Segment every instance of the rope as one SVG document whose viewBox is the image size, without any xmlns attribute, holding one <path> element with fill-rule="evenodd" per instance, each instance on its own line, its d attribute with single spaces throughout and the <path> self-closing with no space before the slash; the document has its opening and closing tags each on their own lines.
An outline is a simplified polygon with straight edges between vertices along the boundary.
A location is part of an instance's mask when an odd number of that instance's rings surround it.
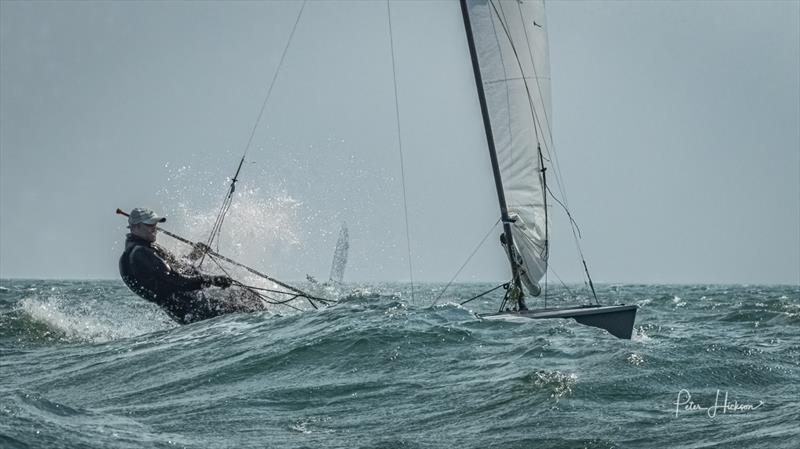
<svg viewBox="0 0 800 449">
<path fill-rule="evenodd" d="M 477 299 L 502 287 L 508 289 L 509 285 L 509 283 L 505 283 L 500 285 L 473 297 L 460 303 L 460 305 L 463 305 L 476 299 Z"/>
<path fill-rule="evenodd" d="M 577 236 L 582 239 L 582 235 L 579 227 L 577 223 L 573 218 L 569 210 L 566 205 L 559 200 L 553 193 L 547 185 L 546 187 L 548 192 L 551 196 L 562 208 L 566 214 L 570 222 L 574 227 L 577 232 Z"/>
<path fill-rule="evenodd" d="M 475 248 L 472 252 L 453 276 L 444 288 L 435 299 L 432 303 L 430 307 L 434 306 L 443 295 L 445 292 L 451 285 L 460 273 L 474 256 L 487 239 L 492 233 L 497 226 L 500 221 L 500 219 L 492 225 L 492 226 L 480 242 Z"/>
<path fill-rule="evenodd" d="M 241 285 L 254 290 L 263 291 L 287 295 L 294 295 L 294 298 L 302 297 L 303 298 L 310 298 L 304 294 L 296 293 L 289 292 L 284 290 L 278 290 L 260 287 L 250 285 L 246 285 L 240 282 Z M 338 301 L 323 298 L 315 297 L 310 297 L 311 299 L 319 301 L 325 303 L 335 303 Z"/>
<path fill-rule="evenodd" d="M 298 311 L 302 311 L 303 310 L 289 304 L 288 303 L 300 297 L 306 298 L 314 309 L 318 309 L 311 297 L 301 293 L 296 293 L 256 287 L 245 284 L 237 280 L 233 280 L 234 284 L 247 290 L 254 294 L 263 302 L 270 304 L 286 306 Z M 292 295 L 292 297 L 286 300 L 279 300 L 260 293 L 258 290 L 265 291 L 287 295 Z M 225 275 L 231 278 L 229 273 L 214 256 L 209 256 L 209 257 Z M 319 300 L 324 303 L 333 302 L 322 298 L 313 298 Z"/>
<path fill-rule="evenodd" d="M 298 311 L 303 311 L 300 309 L 287 303 L 278 302 L 275 300 L 259 293 L 254 290 L 248 286 L 238 281 L 234 280 L 233 281 L 235 284 L 248 290 L 259 298 L 263 303 L 283 305 Z M 213 257 L 208 258 L 213 261 L 223 273 L 230 278 L 229 274 L 221 264 Z"/>
<path fill-rule="evenodd" d="M 412 260 L 410 241 L 410 235 L 408 213 L 407 197 L 405 177 L 404 160 L 401 128 L 399 106 L 399 100 L 397 84 L 397 77 L 393 39 L 390 1 L 387 0 L 387 13 L 390 42 L 390 47 L 392 58 L 393 80 L 398 141 L 398 145 L 400 158 L 401 180 L 403 191 L 403 201 L 405 225 L 409 270 L 409 277 L 411 285 L 411 292 L 412 302 L 414 299 L 414 286 Z"/>
</svg>

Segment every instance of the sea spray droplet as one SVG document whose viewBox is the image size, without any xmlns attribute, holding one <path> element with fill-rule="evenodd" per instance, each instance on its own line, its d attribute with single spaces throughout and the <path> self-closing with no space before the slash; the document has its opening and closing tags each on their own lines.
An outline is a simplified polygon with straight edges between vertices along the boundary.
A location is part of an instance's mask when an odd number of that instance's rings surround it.
<svg viewBox="0 0 800 449">
<path fill-rule="evenodd" d="M 640 366 L 644 361 L 643 357 L 641 355 L 634 353 L 632 353 L 626 358 L 626 362 L 634 366 Z"/>
<path fill-rule="evenodd" d="M 558 402 L 562 398 L 572 394 L 574 385 L 577 383 L 577 375 L 573 373 L 564 373 L 557 371 L 538 370 L 531 375 L 534 385 L 546 391 L 550 391 L 549 397 L 554 399 Z"/>
</svg>

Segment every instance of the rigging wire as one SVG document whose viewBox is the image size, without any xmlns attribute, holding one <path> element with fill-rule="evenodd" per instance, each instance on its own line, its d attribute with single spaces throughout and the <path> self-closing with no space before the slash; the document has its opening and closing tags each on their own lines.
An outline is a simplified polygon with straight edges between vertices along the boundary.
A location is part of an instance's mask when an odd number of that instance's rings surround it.
<svg viewBox="0 0 800 449">
<path fill-rule="evenodd" d="M 251 285 L 245 285 L 249 288 L 255 290 L 268 292 L 286 295 L 293 295 L 294 298 L 297 298 L 301 297 L 306 298 L 307 296 L 303 294 L 295 293 L 289 291 L 273 289 L 263 287 L 259 287 Z M 312 297 L 312 299 L 325 303 L 335 303 L 338 301 L 322 298 L 316 297 Z"/>
<path fill-rule="evenodd" d="M 463 305 L 468 303 L 474 300 L 484 296 L 500 288 L 503 288 L 508 289 L 510 285 L 510 283 L 506 282 L 508 283 L 501 284 L 491 289 L 479 294 L 460 303 L 460 305 Z"/>
<path fill-rule="evenodd" d="M 499 218 L 492 226 L 480 242 L 474 249 L 443 289 L 430 305 L 430 307 L 434 306 L 438 301 L 444 294 L 461 272 L 474 256 L 477 252 L 482 246 L 487 239 L 493 232 L 497 226 L 500 222 Z"/>
<path fill-rule="evenodd" d="M 579 226 L 572 216 L 571 213 L 565 204 L 560 201 L 549 188 L 547 185 L 547 190 L 550 194 L 553 199 L 561 206 L 565 213 L 577 232 L 577 237 L 582 238 L 582 235 Z"/>
<path fill-rule="evenodd" d="M 286 306 L 295 310 L 302 311 L 302 310 L 287 303 L 290 301 L 296 299 L 297 296 L 295 296 L 288 301 L 284 302 L 278 301 L 268 297 L 256 291 L 251 287 L 244 284 L 239 281 L 233 280 L 235 284 L 249 291 L 257 297 L 264 303 L 282 305 Z M 222 266 L 218 260 L 212 256 L 209 256 L 209 259 L 212 260 L 223 273 L 230 278 L 229 272 Z"/>
<path fill-rule="evenodd" d="M 243 155 L 239 163 L 238 167 L 229 187 L 228 191 L 224 199 L 213 226 L 204 248 L 210 248 L 211 246 L 221 230 L 224 219 L 232 203 L 233 194 L 235 190 L 235 185 L 238 180 L 238 175 L 241 169 L 245 156 Z M 203 250 L 198 266 L 202 266 L 208 250 Z M 217 251 L 219 248 L 217 244 Z"/>
<path fill-rule="evenodd" d="M 311 296 L 299 290 L 291 291 L 284 291 L 253 286 L 245 284 L 240 281 L 234 280 L 235 284 L 249 291 L 266 303 L 278 305 L 283 305 L 299 311 L 303 310 L 287 303 L 299 298 L 305 298 L 314 309 L 318 309 L 317 305 L 313 302 L 316 300 L 325 304 L 337 302 L 328 299 Z M 285 295 L 290 295 L 290 299 L 282 300 L 275 299 L 259 292 L 263 291 Z M 209 255 L 209 259 L 213 261 L 222 272 L 229 277 L 231 277 L 229 272 L 225 269 L 216 257 Z"/>
<path fill-rule="evenodd" d="M 398 145 L 400 158 L 401 180 L 403 192 L 403 201 L 407 249 L 409 268 L 409 276 L 411 287 L 411 292 L 412 302 L 414 299 L 414 285 L 412 259 L 410 240 L 410 231 L 408 215 L 407 195 L 402 138 L 400 118 L 398 89 L 397 82 L 397 76 L 391 15 L 391 9 L 390 0 L 387 0 L 387 14 L 389 34 L 390 47 L 392 59 L 393 81 L 398 141 Z"/>
<path fill-rule="evenodd" d="M 303 0 L 292 29 L 288 38 L 277 67 L 271 81 L 257 117 L 252 129 L 240 161 L 235 174 L 231 180 L 231 183 L 206 243 L 206 247 L 200 260 L 198 266 L 202 265 L 206 254 L 216 240 L 218 245 L 218 238 L 225 218 L 231 206 L 236 183 L 244 161 L 253 141 L 256 131 L 258 128 L 271 95 L 296 30 L 305 7 L 307 0 Z"/>
<path fill-rule="evenodd" d="M 577 295 L 571 290 L 569 288 L 566 284 L 554 269 L 551 268 L 550 270 L 559 281 L 562 286 L 568 293 L 571 296 L 577 297 Z"/>
</svg>

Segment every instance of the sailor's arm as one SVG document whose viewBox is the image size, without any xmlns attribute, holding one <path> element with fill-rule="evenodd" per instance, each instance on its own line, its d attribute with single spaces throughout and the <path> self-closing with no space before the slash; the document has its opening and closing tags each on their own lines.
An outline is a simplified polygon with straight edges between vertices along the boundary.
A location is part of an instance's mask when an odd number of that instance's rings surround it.
<svg viewBox="0 0 800 449">
<path fill-rule="evenodd" d="M 198 269 L 190 263 L 196 259 L 190 257 L 188 262 L 184 257 L 177 257 L 163 247 L 154 244 L 152 245 L 156 257 L 160 258 L 169 266 L 171 270 L 176 272 L 185 276 L 196 276 L 201 274 Z"/>
<path fill-rule="evenodd" d="M 179 291 L 192 291 L 201 289 L 212 285 L 219 286 L 224 288 L 230 286 L 231 280 L 226 276 L 190 275 L 184 275 L 171 268 L 170 265 L 153 252 L 145 249 L 142 249 L 133 253 L 133 262 L 141 269 L 149 271 L 152 276 L 161 284 L 168 285 L 171 289 Z"/>
</svg>

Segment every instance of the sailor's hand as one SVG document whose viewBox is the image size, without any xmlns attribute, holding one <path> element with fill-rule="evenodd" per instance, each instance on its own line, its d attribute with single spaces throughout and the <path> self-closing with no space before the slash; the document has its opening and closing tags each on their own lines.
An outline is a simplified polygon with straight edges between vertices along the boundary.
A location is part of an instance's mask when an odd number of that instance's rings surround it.
<svg viewBox="0 0 800 449">
<path fill-rule="evenodd" d="M 207 280 L 208 284 L 219 287 L 224 289 L 230 287 L 233 281 L 230 277 L 222 275 L 218 275 L 214 276 L 209 276 Z"/>
<path fill-rule="evenodd" d="M 188 258 L 193 261 L 198 259 L 209 252 L 210 252 L 210 248 L 205 244 L 200 242 L 196 242 L 198 243 L 193 244 L 193 248 L 189 255 L 188 254 Z"/>
<path fill-rule="evenodd" d="M 227 276 L 215 276 L 214 282 L 214 286 L 215 285 L 221 288 L 225 289 L 231 286 L 232 282 L 231 278 Z"/>
<path fill-rule="evenodd" d="M 206 253 L 210 251 L 210 248 L 205 244 L 201 242 L 196 242 L 198 243 L 194 243 L 193 247 L 194 251 Z"/>
</svg>

